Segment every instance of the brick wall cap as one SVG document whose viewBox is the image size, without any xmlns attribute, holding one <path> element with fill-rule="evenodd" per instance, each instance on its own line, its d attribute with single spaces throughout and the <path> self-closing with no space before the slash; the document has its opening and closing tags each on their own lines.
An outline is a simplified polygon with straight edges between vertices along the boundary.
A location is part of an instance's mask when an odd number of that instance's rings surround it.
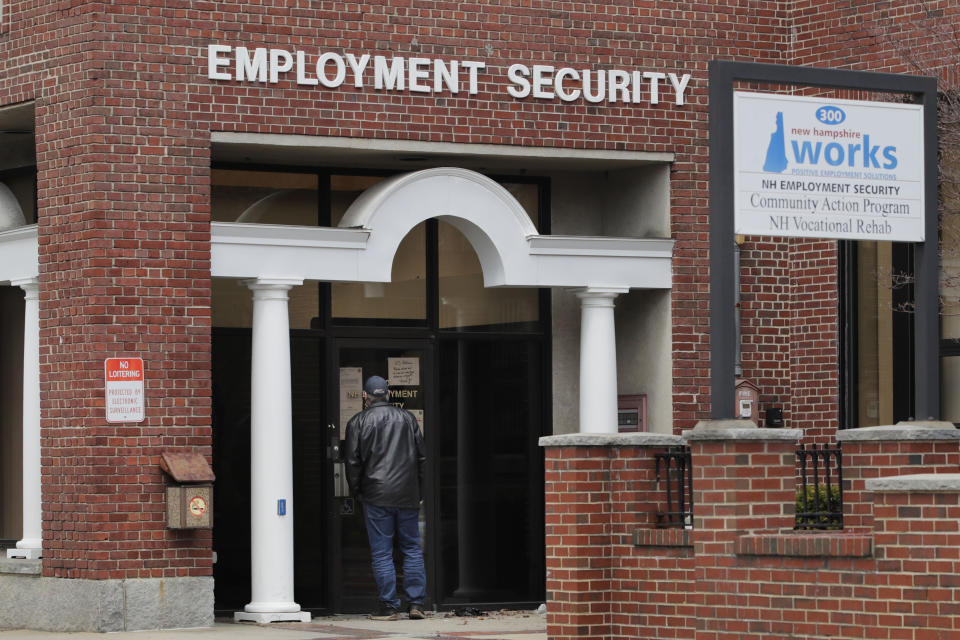
<svg viewBox="0 0 960 640">
<path fill-rule="evenodd" d="M 797 442 L 802 436 L 802 429 L 778 429 L 758 428 L 751 420 L 737 419 L 729 419 L 727 420 L 706 420 L 698 422 L 693 430 L 684 430 L 681 435 L 686 441 L 711 441 L 724 440 L 735 441 L 739 440 L 754 441 L 788 441 Z"/>
<path fill-rule="evenodd" d="M 684 443 L 680 436 L 667 434 L 647 433 L 613 434 L 576 433 L 540 437 L 539 442 L 540 447 L 594 446 L 647 446 L 651 447 L 680 446 Z"/>
<path fill-rule="evenodd" d="M 837 441 L 871 441 L 882 440 L 889 441 L 912 440 L 960 440 L 960 431 L 951 422 L 939 421 L 903 421 L 893 425 L 887 425 L 837 430 Z"/>
<path fill-rule="evenodd" d="M 915 474 L 869 479 L 865 483 L 867 491 L 886 492 L 960 492 L 960 473 L 944 473 L 940 474 Z"/>
</svg>

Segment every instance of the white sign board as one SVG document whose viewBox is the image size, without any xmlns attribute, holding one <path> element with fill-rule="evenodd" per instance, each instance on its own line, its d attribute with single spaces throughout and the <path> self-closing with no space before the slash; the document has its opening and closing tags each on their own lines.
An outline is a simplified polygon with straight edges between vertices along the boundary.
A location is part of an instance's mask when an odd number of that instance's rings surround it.
<svg viewBox="0 0 960 640">
<path fill-rule="evenodd" d="M 734 92 L 734 221 L 736 234 L 867 240 L 924 241 L 924 163 L 922 105 L 786 96 L 782 94 Z"/>
<path fill-rule="evenodd" d="M 112 423 L 142 422 L 145 418 L 144 373 L 143 360 L 139 358 L 106 358 L 105 363 L 105 399 L 106 421 Z"/>
<path fill-rule="evenodd" d="M 388 383 L 390 387 L 399 386 L 416 386 L 420 384 L 420 365 L 419 358 L 415 357 L 388 357 Z"/>
<path fill-rule="evenodd" d="M 362 396 L 363 388 L 362 367 L 340 367 L 339 372 L 339 389 L 340 409 L 339 413 L 340 421 L 340 438 L 345 439 L 347 421 L 363 409 L 363 400 Z"/>
</svg>

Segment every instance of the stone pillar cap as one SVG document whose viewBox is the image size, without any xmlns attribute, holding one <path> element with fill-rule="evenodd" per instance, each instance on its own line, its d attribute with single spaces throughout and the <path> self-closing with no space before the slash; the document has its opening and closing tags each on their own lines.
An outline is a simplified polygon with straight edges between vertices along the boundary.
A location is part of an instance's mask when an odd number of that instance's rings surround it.
<svg viewBox="0 0 960 640">
<path fill-rule="evenodd" d="M 698 421 L 694 428 L 695 431 L 721 429 L 758 429 L 757 425 L 752 420 L 740 418 L 734 419 L 726 419 L 706 420 Z"/>
<path fill-rule="evenodd" d="M 685 440 L 692 441 L 719 440 L 786 441 L 798 441 L 802 436 L 802 431 L 798 429 L 767 428 L 761 429 L 752 421 L 748 419 L 724 419 L 720 420 L 706 420 L 698 422 L 693 430 L 682 431 L 682 436 Z"/>
<path fill-rule="evenodd" d="M 865 484 L 867 491 L 887 492 L 960 492 L 960 473 L 946 473 L 942 474 L 916 474 L 867 479 Z"/>
<path fill-rule="evenodd" d="M 585 446 L 647 446 L 651 447 L 682 446 L 683 442 L 681 436 L 666 434 L 641 432 L 641 433 L 608 434 L 592 433 L 576 433 L 547 436 L 539 438 L 539 446 L 544 447 Z"/>
<path fill-rule="evenodd" d="M 899 421 L 896 426 L 911 428 L 940 429 L 956 429 L 954 423 L 948 421 L 934 420 L 915 420 Z"/>
<path fill-rule="evenodd" d="M 889 441 L 912 440 L 960 440 L 960 431 L 951 422 L 926 420 L 928 421 L 902 421 L 894 425 L 885 425 L 838 430 L 837 437 L 838 442 L 849 441 Z"/>
</svg>

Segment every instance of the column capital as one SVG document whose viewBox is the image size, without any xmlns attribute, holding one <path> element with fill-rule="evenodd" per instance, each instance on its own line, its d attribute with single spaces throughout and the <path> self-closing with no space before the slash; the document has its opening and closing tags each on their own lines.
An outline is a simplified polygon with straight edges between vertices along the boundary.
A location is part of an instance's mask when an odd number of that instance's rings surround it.
<svg viewBox="0 0 960 640">
<path fill-rule="evenodd" d="M 612 306 L 614 299 L 619 295 L 627 293 L 629 289 L 625 288 L 601 287 L 584 287 L 586 288 L 573 289 L 573 293 L 582 300 L 581 304 L 585 306 Z"/>
<path fill-rule="evenodd" d="M 20 279 L 11 281 L 11 285 L 14 286 L 19 287 L 24 290 L 28 299 L 37 299 L 39 296 L 39 277 L 32 277 L 30 278 Z"/>
<path fill-rule="evenodd" d="M 257 278 L 255 279 L 243 280 L 239 282 L 246 286 L 254 292 L 254 299 L 287 299 L 287 292 L 295 286 L 299 286 L 303 284 L 303 279 L 291 278 Z"/>
</svg>

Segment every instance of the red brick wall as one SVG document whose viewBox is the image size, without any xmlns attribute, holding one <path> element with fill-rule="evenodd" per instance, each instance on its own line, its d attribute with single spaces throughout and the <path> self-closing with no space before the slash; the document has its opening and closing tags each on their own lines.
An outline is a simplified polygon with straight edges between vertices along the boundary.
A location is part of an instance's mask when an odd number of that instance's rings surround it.
<svg viewBox="0 0 960 640">
<path fill-rule="evenodd" d="M 957 86 L 956 58 L 960 51 L 952 41 L 952 29 L 960 16 L 960 6 L 950 0 L 903 0 L 895 2 L 878 2 L 874 0 L 807 0 L 793 3 L 788 18 L 796 29 L 792 57 L 795 64 L 837 68 L 845 68 L 938 76 L 946 86 Z"/>
<path fill-rule="evenodd" d="M 954 638 L 960 628 L 960 579 L 960 518 L 960 493 L 901 493 L 878 491 L 861 498 L 873 514 L 868 528 L 854 518 L 856 526 L 842 531 L 793 532 L 795 444 L 789 440 L 724 439 L 691 440 L 695 507 L 693 531 L 651 529 L 647 515 L 657 502 L 657 487 L 650 483 L 653 448 L 628 457 L 635 489 L 630 495 L 615 495 L 616 461 L 628 458 L 617 446 L 575 447 L 549 445 L 547 450 L 548 568 L 548 637 L 553 638 L 692 638 L 706 640 L 788 637 L 817 638 Z M 931 443 L 888 442 L 866 446 L 844 457 L 844 470 L 863 496 L 863 478 L 917 473 L 957 471 L 960 447 L 956 440 Z M 623 545 L 621 536 L 590 535 L 607 531 L 611 498 L 634 510 L 634 545 Z M 625 513 L 617 520 L 630 522 Z"/>
<path fill-rule="evenodd" d="M 635 549 L 633 535 L 638 527 L 651 531 L 656 522 L 656 514 L 667 510 L 664 484 L 657 482 L 653 455 L 656 449 L 632 446 L 624 447 L 573 446 L 562 448 L 547 448 L 545 464 L 548 625 L 549 638 L 656 637 L 685 637 L 677 624 L 694 612 L 686 597 L 693 575 L 692 549 L 670 530 L 665 537 L 645 539 L 643 552 Z M 633 596 L 639 591 L 650 592 L 661 582 L 668 585 L 649 601 L 639 601 Z"/>
<path fill-rule="evenodd" d="M 9 3 L 0 40 L 0 105 L 35 100 L 41 280 L 41 357 L 46 575 L 95 578 L 154 575 L 209 575 L 210 542 L 203 532 L 172 533 L 162 527 L 162 477 L 156 463 L 162 448 L 191 448 L 210 455 L 209 133 L 213 130 L 675 153 L 671 176 L 671 235 L 676 241 L 672 303 L 675 430 L 709 416 L 707 62 L 713 59 L 774 62 L 815 61 L 838 44 L 817 34 L 838 31 L 855 39 L 861 7 L 837 17 L 821 17 L 823 7 L 749 0 L 695 5 L 686 2 L 524 3 L 375 2 L 299 5 L 225 2 L 175 3 L 157 1 L 65 4 L 18 0 Z M 747 297 L 745 371 L 761 383 L 761 394 L 784 405 L 790 424 L 807 427 L 830 419 L 831 371 L 835 370 L 828 297 L 810 321 L 818 336 L 800 335 L 788 325 L 807 313 L 803 293 L 832 287 L 831 281 L 801 282 L 811 247 L 792 253 L 788 242 L 768 255 L 760 241 L 747 244 L 744 278 L 751 281 Z M 337 90 L 297 87 L 290 77 L 273 86 L 207 80 L 204 48 L 210 43 L 485 61 L 478 96 L 425 96 L 344 86 Z M 693 73 L 686 107 L 675 107 L 668 98 L 657 105 L 594 105 L 510 98 L 502 79 L 511 62 Z M 145 357 L 149 408 L 145 423 L 120 427 L 106 425 L 103 414 L 103 358 L 122 355 Z M 776 297 L 784 286 L 792 290 L 790 307 L 781 307 Z M 788 377 L 785 361 L 800 369 Z"/>
<path fill-rule="evenodd" d="M 760 419 L 764 420 L 766 409 L 777 406 L 783 409 L 784 428 L 803 428 L 806 442 L 831 442 L 838 426 L 839 371 L 838 298 L 838 271 L 836 241 L 755 237 L 746 239 L 741 252 L 741 346 L 743 375 L 760 387 Z"/>
<path fill-rule="evenodd" d="M 741 536 L 758 531 L 779 531 L 793 526 L 794 497 L 795 444 L 791 441 L 706 441 L 690 443 L 693 468 L 694 514 L 693 538 L 696 570 L 696 585 L 693 599 L 696 604 L 696 638 L 720 638 L 727 634 L 736 634 L 739 638 L 755 624 L 749 621 L 756 615 L 745 613 L 763 605 L 761 593 L 749 581 L 735 554 L 736 545 Z M 772 627 L 764 627 L 767 633 L 776 632 Z"/>
<path fill-rule="evenodd" d="M 175 532 L 165 530 L 164 483 L 158 456 L 163 449 L 191 449 L 210 456 L 209 231 L 208 126 L 197 124 L 187 103 L 184 86 L 163 79 L 163 70 L 185 73 L 186 50 L 176 43 L 177 11 L 156 3 L 54 5 L 40 2 L 12 2 L 4 17 L 10 28 L 0 39 L 5 54 L 0 103 L 35 100 L 41 291 L 41 382 L 44 548 L 44 576 L 98 578 L 201 576 L 212 573 L 209 531 Z M 105 423 L 103 360 L 115 356 L 141 356 L 145 361 L 146 419 L 141 424 L 109 425 Z"/>
<path fill-rule="evenodd" d="M 955 441 L 943 440 L 906 440 L 902 441 L 844 440 L 842 444 L 844 461 L 844 529 L 855 531 L 869 531 L 874 527 L 873 510 L 874 495 L 866 490 L 866 480 L 905 474 L 936 473 L 956 473 L 960 467 L 960 452 Z"/>
</svg>

